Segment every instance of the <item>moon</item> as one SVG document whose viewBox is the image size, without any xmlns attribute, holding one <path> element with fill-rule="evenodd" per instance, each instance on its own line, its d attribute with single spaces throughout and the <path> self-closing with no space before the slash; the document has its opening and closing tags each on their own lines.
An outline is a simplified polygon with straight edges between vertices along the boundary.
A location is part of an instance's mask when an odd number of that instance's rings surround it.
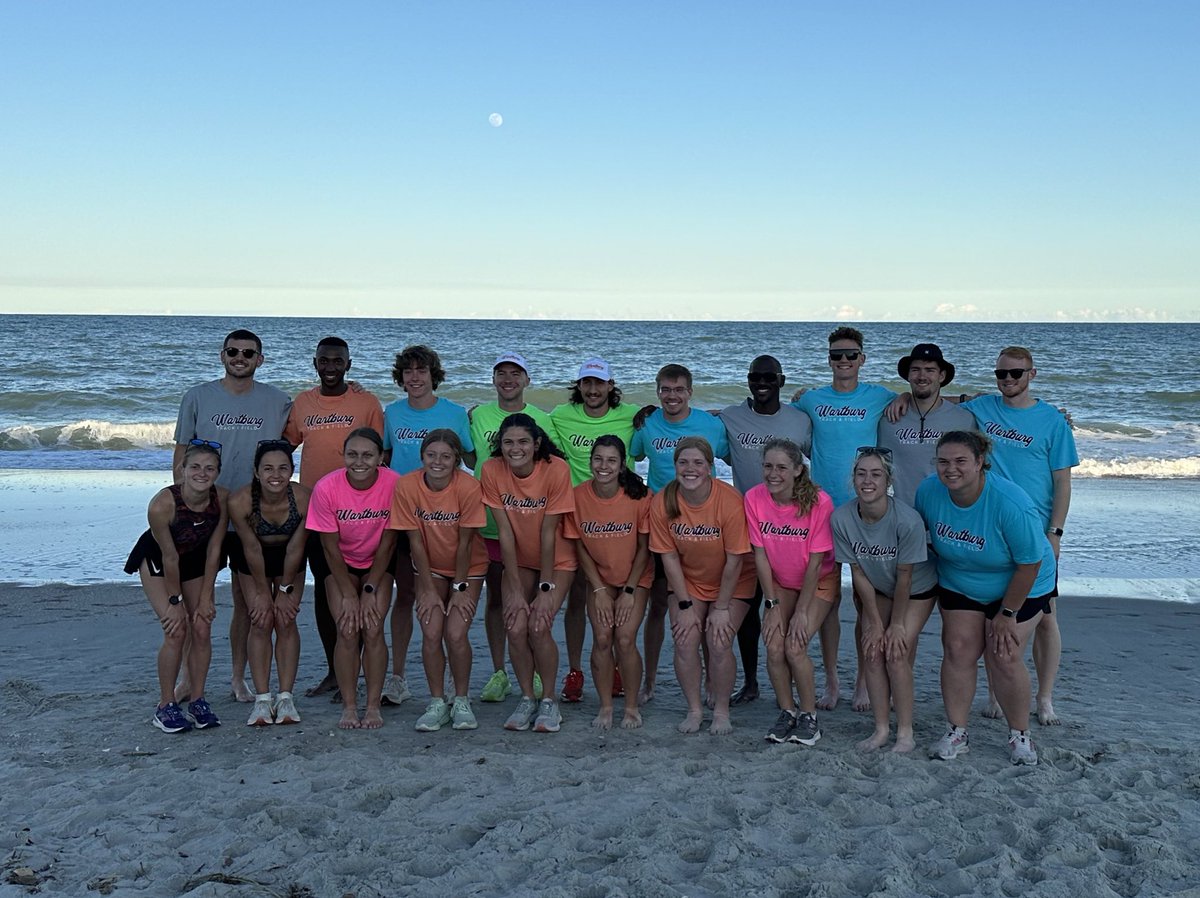
<svg viewBox="0 0 1200 898">
<path fill-rule="evenodd" d="M 503 118 L 501 114 L 494 112 L 488 116 L 488 121 L 491 126 L 497 128 L 503 124 Z"/>
</svg>

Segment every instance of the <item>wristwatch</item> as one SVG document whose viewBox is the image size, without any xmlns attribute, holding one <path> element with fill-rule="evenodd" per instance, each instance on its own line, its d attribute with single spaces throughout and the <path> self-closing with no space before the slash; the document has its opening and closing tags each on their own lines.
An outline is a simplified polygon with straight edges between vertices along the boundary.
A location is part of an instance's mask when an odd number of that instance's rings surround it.
<svg viewBox="0 0 1200 898">
<path fill-rule="evenodd" d="M 1019 611 L 1005 607 L 1001 606 L 1000 613 L 1005 617 L 1015 619 Z"/>
<path fill-rule="evenodd" d="M 767 610 L 773 609 L 780 604 L 779 599 L 765 598 L 764 601 L 764 608 Z"/>
<path fill-rule="evenodd" d="M 181 594 L 169 595 L 168 601 L 171 606 L 177 606 L 183 602 L 183 598 Z"/>
<path fill-rule="evenodd" d="M 362 592 L 368 594 L 373 594 L 375 591 L 375 587 L 370 583 L 365 583 L 362 587 Z"/>
<path fill-rule="evenodd" d="M 294 585 L 290 583 L 281 586 L 280 589 L 281 592 L 288 595 L 292 594 L 294 590 Z"/>
<path fill-rule="evenodd" d="M 452 584 L 452 590 L 458 592 L 466 592 L 468 589 L 468 582 L 464 580 L 465 581 L 457 581 Z"/>
<path fill-rule="evenodd" d="M 1061 538 L 1064 534 L 1063 528 L 1057 527 L 1051 527 L 1047 529 L 1047 535 L 1055 535 Z"/>
<path fill-rule="evenodd" d="M 627 585 L 623 589 L 624 594 L 629 595 L 635 595 L 635 588 Z"/>
<path fill-rule="evenodd" d="M 677 602 L 679 610 L 686 610 L 692 607 L 694 601 L 690 599 L 682 599 Z"/>
<path fill-rule="evenodd" d="M 539 590 L 542 592 L 549 592 L 555 588 L 555 586 L 552 582 L 546 581 L 541 581 L 539 584 Z"/>
</svg>

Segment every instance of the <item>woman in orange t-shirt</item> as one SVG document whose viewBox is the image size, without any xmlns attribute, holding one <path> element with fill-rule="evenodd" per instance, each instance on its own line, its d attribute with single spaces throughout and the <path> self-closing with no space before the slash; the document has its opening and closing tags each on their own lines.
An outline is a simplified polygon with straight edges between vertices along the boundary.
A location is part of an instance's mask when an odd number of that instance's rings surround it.
<svg viewBox="0 0 1200 898">
<path fill-rule="evenodd" d="M 578 563 L 591 589 L 586 603 L 593 634 L 591 668 L 601 707 L 592 725 L 604 731 L 611 728 L 613 716 L 614 638 L 622 681 L 630 683 L 642 682 L 642 659 L 637 648 L 637 637 L 653 576 L 653 565 L 649 564 L 649 491 L 640 477 L 626 466 L 626 446 L 616 435 L 602 435 L 595 440 L 589 457 L 593 477 L 574 488 L 575 513 L 567 525 L 567 536 L 577 540 Z M 632 689 L 625 694 L 622 728 L 636 728 L 642 725 L 636 690 Z"/>
<path fill-rule="evenodd" d="M 732 730 L 729 708 L 735 670 L 731 645 L 755 591 L 755 576 L 742 497 L 734 488 L 712 477 L 713 454 L 710 444 L 701 437 L 680 438 L 674 451 L 675 477 L 652 501 L 650 517 L 650 549 L 661 555 L 669 589 L 668 603 L 675 646 L 674 659 L 677 678 L 688 702 L 688 714 L 677 728 L 682 733 L 698 732 L 703 719 L 700 651 L 702 638 L 708 649 L 709 671 L 714 710 L 710 733 L 723 736 Z"/>
<path fill-rule="evenodd" d="M 458 731 L 478 728 L 469 697 L 472 656 L 468 635 L 478 602 L 487 566 L 486 553 L 479 532 L 486 520 L 480 484 L 461 467 L 464 447 L 453 430 L 440 428 L 430 431 L 420 445 L 421 468 L 402 476 L 396 486 L 388 527 L 407 532 L 415 581 L 416 615 L 422 629 L 422 659 L 432 699 L 415 725 L 418 732 L 433 732 L 448 724 Z M 452 704 L 446 701 L 444 682 L 448 656 L 455 692 Z"/>
<path fill-rule="evenodd" d="M 505 418 L 496 434 L 494 451 L 480 471 L 485 504 L 494 510 L 503 564 L 502 603 L 510 656 L 522 693 L 518 707 L 505 723 L 505 729 L 558 732 L 562 717 L 554 700 L 559 654 L 552 632 L 554 619 L 571 586 L 577 564 L 574 548 L 564 534 L 564 519 L 575 511 L 569 467 L 552 441 L 530 416 L 518 412 Z M 539 705 L 534 696 L 533 681 L 535 667 L 545 690 Z"/>
</svg>

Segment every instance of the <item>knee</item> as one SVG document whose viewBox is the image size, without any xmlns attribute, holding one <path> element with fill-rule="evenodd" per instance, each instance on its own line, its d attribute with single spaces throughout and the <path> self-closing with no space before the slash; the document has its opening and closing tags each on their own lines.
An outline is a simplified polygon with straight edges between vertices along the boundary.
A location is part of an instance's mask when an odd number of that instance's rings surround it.
<svg viewBox="0 0 1200 898">
<path fill-rule="evenodd" d="M 517 620 L 511 624 L 506 624 L 505 631 L 510 642 L 516 642 L 523 645 L 529 640 L 529 632 L 526 617 L 522 614 Z"/>
<path fill-rule="evenodd" d="M 637 644 L 636 637 L 636 632 L 619 632 L 616 639 L 617 649 L 620 654 L 625 654 L 631 651 L 636 651 Z"/>
<path fill-rule="evenodd" d="M 194 642 L 208 642 L 211 638 L 211 622 L 202 618 L 197 617 L 192 619 L 189 629 L 192 638 Z"/>
<path fill-rule="evenodd" d="M 786 642 L 784 651 L 787 661 L 792 664 L 802 664 L 811 663 L 806 646 L 800 646 L 790 641 Z"/>
<path fill-rule="evenodd" d="M 593 652 L 611 652 L 613 644 L 612 631 L 605 628 L 597 627 L 593 624 Z"/>
</svg>

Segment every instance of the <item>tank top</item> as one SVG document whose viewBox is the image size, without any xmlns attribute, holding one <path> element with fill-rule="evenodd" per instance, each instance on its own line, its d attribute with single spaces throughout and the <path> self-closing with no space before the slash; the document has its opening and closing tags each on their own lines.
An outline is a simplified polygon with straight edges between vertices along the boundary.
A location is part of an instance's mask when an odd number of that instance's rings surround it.
<svg viewBox="0 0 1200 898">
<path fill-rule="evenodd" d="M 255 522 L 255 532 L 260 537 L 285 536 L 290 537 L 298 528 L 301 519 L 294 496 L 293 488 L 290 483 L 287 487 L 288 508 L 289 512 L 286 520 L 281 524 L 275 524 L 264 519 L 261 514 L 260 504 L 261 494 L 257 489 L 252 490 L 252 510 L 251 517 Z"/>
<path fill-rule="evenodd" d="M 206 546 L 215 529 L 220 517 L 220 507 L 216 487 L 210 487 L 209 504 L 203 511 L 197 512 L 188 507 L 182 496 L 182 487 L 177 484 L 168 488 L 175 502 L 175 514 L 169 528 L 177 552 L 182 555 Z"/>
</svg>

